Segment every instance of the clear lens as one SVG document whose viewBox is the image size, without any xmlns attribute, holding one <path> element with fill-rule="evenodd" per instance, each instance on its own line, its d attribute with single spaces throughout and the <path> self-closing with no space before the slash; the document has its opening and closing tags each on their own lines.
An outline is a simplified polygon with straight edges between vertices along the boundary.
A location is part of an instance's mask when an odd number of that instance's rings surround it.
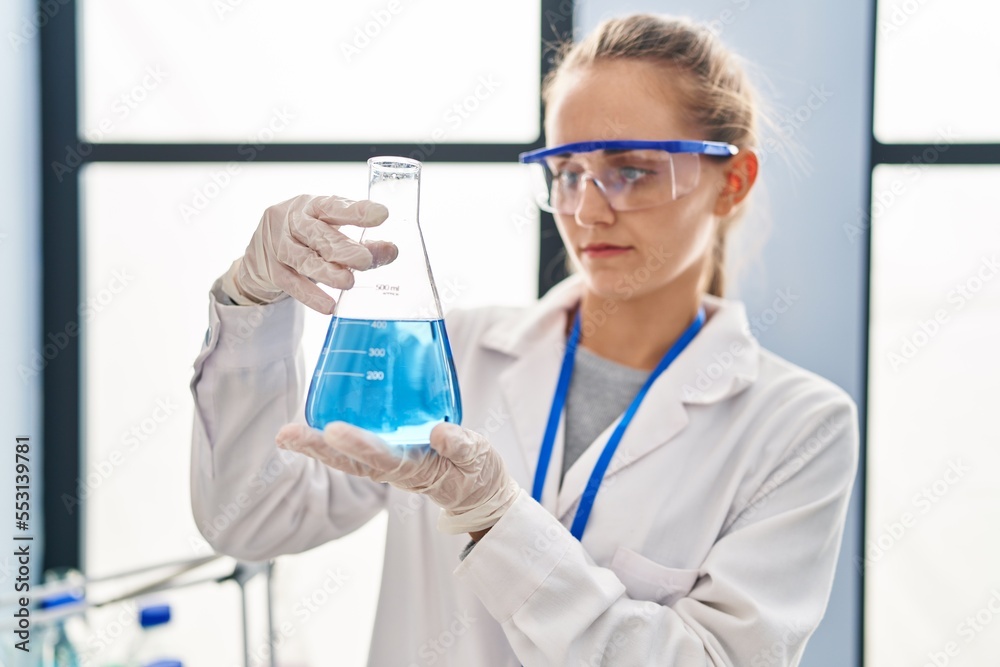
<svg viewBox="0 0 1000 667">
<path fill-rule="evenodd" d="M 671 155 L 673 180 L 673 200 L 678 199 L 690 193 L 697 187 L 700 177 L 701 156 L 696 153 L 677 153 Z"/>
<path fill-rule="evenodd" d="M 700 177 L 700 155 L 693 153 L 670 153 L 659 150 L 635 150 L 631 151 L 601 151 L 550 158 L 543 164 L 546 185 L 547 201 L 541 206 L 544 210 L 566 214 L 575 214 L 586 188 L 595 186 L 601 190 L 613 210 L 622 211 L 639 210 L 658 206 L 685 196 L 696 188 Z"/>
</svg>

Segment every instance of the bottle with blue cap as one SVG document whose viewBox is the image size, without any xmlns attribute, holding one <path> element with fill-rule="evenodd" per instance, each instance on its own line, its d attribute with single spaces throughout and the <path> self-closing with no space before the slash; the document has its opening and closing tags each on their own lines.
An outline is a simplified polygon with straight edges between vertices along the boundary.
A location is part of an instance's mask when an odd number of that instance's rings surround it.
<svg viewBox="0 0 1000 667">
<path fill-rule="evenodd" d="M 167 604 L 155 604 L 142 607 L 139 613 L 139 625 L 141 629 L 127 663 L 127 667 L 180 667 L 181 663 L 177 658 L 176 651 L 166 634 L 168 624 L 171 619 L 171 607 Z"/>
<path fill-rule="evenodd" d="M 44 629 L 41 644 L 41 667 L 80 667 L 80 657 L 74 639 L 78 642 L 83 638 L 78 636 L 71 639 L 71 633 L 67 629 L 67 625 L 71 626 L 75 617 L 65 617 L 55 621 Z M 44 597 L 40 603 L 40 609 L 44 611 L 62 610 L 71 605 L 80 604 L 84 599 L 83 592 L 69 591 Z"/>
</svg>

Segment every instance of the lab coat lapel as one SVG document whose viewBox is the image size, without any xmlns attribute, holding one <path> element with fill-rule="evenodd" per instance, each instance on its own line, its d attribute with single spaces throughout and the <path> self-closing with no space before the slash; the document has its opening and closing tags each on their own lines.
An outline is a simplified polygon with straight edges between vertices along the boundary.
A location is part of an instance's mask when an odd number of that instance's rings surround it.
<svg viewBox="0 0 1000 667">
<path fill-rule="evenodd" d="M 605 473 L 604 480 L 612 479 L 620 471 L 659 447 L 663 446 L 683 430 L 688 423 L 687 410 L 674 391 L 673 384 L 664 378 L 669 372 L 669 368 L 650 388 L 645 398 L 625 432 Z M 567 471 L 559 492 L 555 516 L 564 521 L 568 512 L 575 507 L 583 492 L 606 444 L 621 420 L 620 415 L 581 455 Z"/>
<path fill-rule="evenodd" d="M 571 276 L 553 288 L 535 305 L 511 318 L 500 321 L 487 330 L 482 340 L 483 346 L 513 356 L 511 363 L 497 378 L 523 458 L 528 477 L 519 481 L 530 494 L 566 344 L 566 331 L 570 311 L 579 299 L 582 282 L 579 276 Z M 553 515 L 556 511 L 558 481 L 562 466 L 564 425 L 561 417 L 547 473 L 541 504 Z"/>
<path fill-rule="evenodd" d="M 759 346 L 749 332 L 749 326 L 742 303 L 706 296 L 704 301 L 709 319 L 702 330 L 653 384 L 624 434 L 604 476 L 604 480 L 611 480 L 622 471 L 647 455 L 668 443 L 684 430 L 689 421 L 687 405 L 717 402 L 736 394 L 757 378 Z M 620 416 L 589 446 L 567 472 L 558 496 L 555 516 L 565 521 L 569 512 L 575 508 L 603 449 L 620 421 Z"/>
<path fill-rule="evenodd" d="M 562 357 L 559 339 L 548 339 L 541 342 L 516 360 L 498 379 L 524 459 L 525 468 L 528 472 L 528 477 L 521 485 L 530 493 L 539 458 L 541 446 L 550 412 L 552 399 L 558 379 Z M 556 493 L 558 474 L 562 466 L 564 424 L 560 416 L 559 430 L 554 444 L 541 504 L 554 514 L 556 507 Z M 552 478 L 553 470 L 557 476 Z"/>
<path fill-rule="evenodd" d="M 611 478 L 676 437 L 688 424 L 687 404 L 713 404 L 737 393 L 757 379 L 760 347 L 752 336 L 743 303 L 706 295 L 702 298 L 709 318 L 704 327 L 648 391 L 609 464 L 605 479 Z M 492 326 L 482 337 L 482 345 L 514 357 L 509 365 L 497 379 L 510 415 L 529 478 L 519 481 L 530 492 L 565 348 L 568 314 L 582 294 L 583 278 L 574 274 L 551 289 L 537 304 Z M 564 420 L 561 416 L 541 503 L 561 521 L 574 508 L 604 447 L 619 420 L 611 424 L 567 471 L 560 489 L 558 484 L 564 447 Z"/>
</svg>

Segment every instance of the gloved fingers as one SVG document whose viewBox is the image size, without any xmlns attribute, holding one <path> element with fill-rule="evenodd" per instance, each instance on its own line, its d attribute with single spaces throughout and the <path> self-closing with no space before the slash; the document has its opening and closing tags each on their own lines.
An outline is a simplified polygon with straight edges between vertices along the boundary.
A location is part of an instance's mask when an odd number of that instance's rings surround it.
<svg viewBox="0 0 1000 667">
<path fill-rule="evenodd" d="M 304 212 L 308 215 L 329 224 L 340 225 L 347 224 L 364 227 L 372 227 L 381 224 L 388 216 L 388 210 L 384 205 L 368 200 L 355 201 L 342 197 L 334 196 L 315 197 L 304 207 Z"/>
<path fill-rule="evenodd" d="M 449 422 L 442 422 L 433 428 L 430 435 L 430 446 L 443 457 L 462 467 L 469 465 L 487 449 L 491 446 L 484 436 L 478 433 Z"/>
<path fill-rule="evenodd" d="M 313 217 L 304 217 L 289 220 L 289 234 L 297 244 L 312 250 L 324 259 L 353 269 L 364 270 L 370 268 L 373 262 L 373 255 L 368 247 L 349 238 L 334 226 Z"/>
<path fill-rule="evenodd" d="M 398 257 L 398 247 L 393 243 L 389 241 L 380 241 L 375 240 L 371 241 L 364 241 L 363 244 L 372 253 L 373 261 L 369 269 L 373 269 L 390 263 Z"/>
<path fill-rule="evenodd" d="M 277 287 L 308 307 L 322 314 L 329 315 L 333 313 L 336 305 L 336 300 L 325 292 L 312 281 L 299 273 L 277 262 L 271 270 L 272 279 Z"/>
<path fill-rule="evenodd" d="M 408 479 L 425 466 L 428 454 L 433 454 L 430 450 L 413 447 L 394 447 L 366 430 L 358 428 L 342 422 L 336 422 L 328 425 L 324 433 L 327 443 L 343 454 L 377 471 L 383 471 L 379 481 L 400 481 Z"/>
<path fill-rule="evenodd" d="M 371 477 L 376 471 L 353 459 L 342 454 L 330 446 L 321 431 L 312 428 L 304 424 L 287 424 L 280 429 L 275 439 L 277 445 L 282 448 L 304 454 L 328 466 L 356 476 Z"/>
<path fill-rule="evenodd" d="M 311 250 L 309 253 L 303 253 L 294 259 L 288 266 L 300 274 L 315 281 L 336 289 L 351 289 L 355 283 L 354 275 L 349 269 L 334 263 L 329 262 Z"/>
<path fill-rule="evenodd" d="M 354 277 L 352 272 L 342 265 L 328 261 L 311 248 L 301 244 L 293 238 L 286 238 L 279 246 L 275 259 L 288 268 L 308 278 L 337 289 L 350 289 L 354 284 Z"/>
</svg>

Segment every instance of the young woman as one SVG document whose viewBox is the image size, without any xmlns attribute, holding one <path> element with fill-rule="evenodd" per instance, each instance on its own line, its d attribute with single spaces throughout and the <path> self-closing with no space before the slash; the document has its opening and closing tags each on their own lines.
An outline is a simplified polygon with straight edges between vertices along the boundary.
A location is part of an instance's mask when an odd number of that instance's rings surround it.
<svg viewBox="0 0 1000 667">
<path fill-rule="evenodd" d="M 758 347 L 741 303 L 723 298 L 725 242 L 757 178 L 757 109 L 745 74 L 708 30 L 683 20 L 640 15 L 606 21 L 568 52 L 544 87 L 548 149 L 523 156 L 548 170 L 549 205 L 576 271 L 533 306 L 522 310 L 486 308 L 449 313 L 447 320 L 468 425 L 490 424 L 485 434 L 443 422 L 432 431 L 430 448 L 395 451 L 371 433 L 339 422 L 317 432 L 303 424 L 302 303 L 328 314 L 335 304 L 315 283 L 351 288 L 352 273 L 392 261 L 397 251 L 390 243 L 356 244 L 337 230 L 342 225 L 376 225 L 387 217 L 382 206 L 332 197 L 299 197 L 267 209 L 248 250 L 211 289 L 210 330 L 191 385 L 196 403 L 191 497 L 198 526 L 216 550 L 255 561 L 306 550 L 353 531 L 385 508 L 389 514 L 385 566 L 369 664 L 390 667 L 438 664 L 471 666 L 612 665 L 795 665 L 825 611 L 858 457 L 856 408 L 844 391 Z"/>
</svg>

